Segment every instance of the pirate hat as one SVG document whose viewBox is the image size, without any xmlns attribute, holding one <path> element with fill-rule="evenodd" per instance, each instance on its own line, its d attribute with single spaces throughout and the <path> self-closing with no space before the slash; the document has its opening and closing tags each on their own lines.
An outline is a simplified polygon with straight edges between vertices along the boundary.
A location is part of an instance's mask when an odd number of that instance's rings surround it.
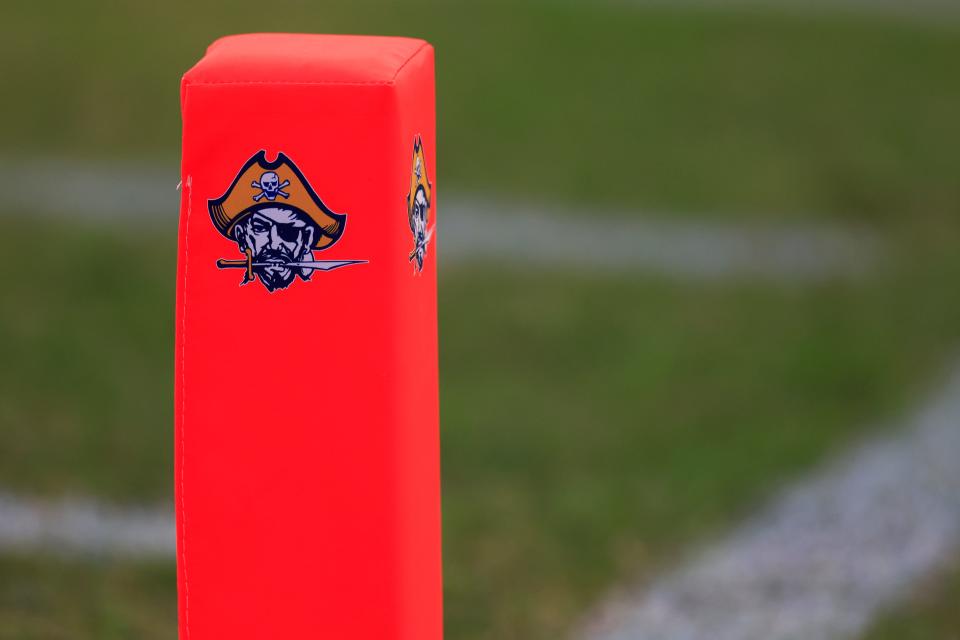
<svg viewBox="0 0 960 640">
<path fill-rule="evenodd" d="M 289 158 L 281 152 L 273 162 L 267 162 L 265 149 L 255 154 L 245 163 L 228 189 L 220 198 L 208 201 L 208 207 L 214 226 L 226 237 L 232 239 L 233 230 L 238 223 L 258 210 L 275 207 L 292 209 L 302 214 L 312 221 L 318 231 L 313 249 L 324 249 L 336 242 L 343 233 L 346 215 L 332 212 L 314 191 L 305 177 Z"/>
<path fill-rule="evenodd" d="M 418 135 L 415 139 L 414 143 L 413 166 L 411 174 L 410 190 L 407 197 L 408 205 L 408 218 L 412 227 L 413 221 L 414 202 L 418 190 L 422 187 L 428 206 L 431 204 L 431 190 L 432 186 L 428 178 L 421 137 Z"/>
</svg>

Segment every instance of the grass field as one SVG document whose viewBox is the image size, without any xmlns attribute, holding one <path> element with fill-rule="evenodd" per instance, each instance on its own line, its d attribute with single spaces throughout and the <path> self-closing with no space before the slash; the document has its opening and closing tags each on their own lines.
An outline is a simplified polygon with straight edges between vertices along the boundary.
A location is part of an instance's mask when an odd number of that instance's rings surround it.
<svg viewBox="0 0 960 640">
<path fill-rule="evenodd" d="M 132 564 L 104 561 L 93 564 L 86 562 L 72 562 L 58 558 L 29 556 L 25 557 L 0 557 L 0 640 L 172 640 L 176 638 L 176 571 L 173 563 L 146 563 Z"/>
<path fill-rule="evenodd" d="M 881 619 L 867 635 L 865 640 L 955 640 L 960 637 L 960 609 L 957 605 L 960 600 L 960 557 L 942 575 L 935 578 L 920 587 L 912 598 L 900 608 Z"/>
<path fill-rule="evenodd" d="M 441 183 L 444 190 L 522 198 L 597 211 L 647 209 L 674 216 L 739 216 L 748 219 L 843 219 L 873 228 L 886 242 L 885 261 L 861 281 L 783 287 L 744 282 L 696 284 L 646 277 L 539 271 L 512 272 L 487 263 L 447 270 L 440 279 L 446 606 L 448 638 L 470 640 L 553 640 L 613 583 L 666 567 L 684 549 L 743 516 L 787 480 L 903 408 L 938 372 L 960 342 L 960 162 L 960 83 L 956 82 L 960 26 L 945 21 L 899 22 L 892 17 L 631 7 L 627 3 L 394 1 L 233 3 L 228 8 L 212 1 L 88 4 L 57 0 L 50 3 L 8 3 L 0 11 L 7 33 L 0 41 L 0 80 L 16 94 L 0 106 L 0 155 L 176 159 L 179 136 L 177 80 L 215 36 L 244 31 L 374 32 L 428 37 L 437 46 Z M 73 491 L 123 503 L 171 499 L 174 240 L 31 219 L 29 212 L 1 211 L 7 275 L 0 302 L 0 489 L 44 495 Z M 175 588 L 173 566 L 0 556 L 0 638 L 174 638 Z M 952 637 L 960 628 L 951 606 L 958 592 L 949 580 L 877 627 L 875 638 Z"/>
<path fill-rule="evenodd" d="M 779 484 L 879 418 L 897 410 L 936 370 L 960 335 L 960 261 L 953 255 L 958 231 L 939 228 L 935 235 L 917 231 L 912 243 L 895 249 L 887 267 L 865 281 L 779 289 L 750 284 L 696 285 L 650 279 L 539 272 L 516 273 L 480 265 L 445 272 L 441 285 L 446 604 L 450 638 L 555 638 L 613 581 L 663 566 L 682 547 L 743 514 Z M 170 498 L 173 240 L 143 239 L 95 229 L 53 228 L 4 216 L 10 264 L 31 265 L 29 278 L 11 279 L 0 295 L 0 357 L 0 399 L 4 432 L 0 458 L 0 486 L 31 493 L 78 491 L 121 501 L 162 500 Z M 157 621 L 172 610 L 172 573 L 145 568 L 10 559 L 0 570 L 8 587 L 0 603 L 0 618 L 24 626 L 61 624 L 74 629 L 74 637 L 144 637 L 136 629 L 160 633 Z M 79 603 L 60 611 L 78 579 L 98 586 Z M 44 261 L 31 260 L 42 247 Z"/>
<path fill-rule="evenodd" d="M 863 14 L 850 15 L 639 8 L 626 3 L 560 2 L 362 1 L 313 3 L 279 0 L 266 7 L 252 0 L 231 3 L 229 10 L 210 0 L 151 3 L 110 3 L 110 10 L 94 11 L 82 3 L 59 0 L 51 3 L 10 3 L 0 11 L 9 35 L 0 41 L 0 57 L 24 63 L 2 65 L 0 82 L 31 99 L 5 100 L 0 126 L 3 153 L 112 154 L 162 155 L 175 160 L 179 141 L 178 80 L 213 38 L 226 33 L 264 30 L 401 34 L 427 37 L 437 45 L 440 158 L 444 188 L 536 196 L 553 201 L 754 217 L 832 215 L 874 221 L 955 211 L 960 198 L 955 150 L 960 147 L 960 84 L 954 80 L 960 52 L 960 25 L 947 21 L 905 22 Z"/>
</svg>

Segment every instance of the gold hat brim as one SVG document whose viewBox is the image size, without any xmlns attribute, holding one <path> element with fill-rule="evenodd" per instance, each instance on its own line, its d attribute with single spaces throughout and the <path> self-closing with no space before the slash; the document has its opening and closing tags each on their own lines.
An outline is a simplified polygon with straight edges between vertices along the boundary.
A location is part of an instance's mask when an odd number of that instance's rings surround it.
<svg viewBox="0 0 960 640">
<path fill-rule="evenodd" d="M 313 246 L 314 250 L 328 248 L 339 239 L 344 230 L 346 215 L 335 213 L 326 206 L 294 163 L 281 152 L 273 162 L 267 162 L 265 149 L 253 155 L 243 166 L 230 186 L 221 197 L 207 202 L 212 222 L 219 232 L 227 238 L 233 239 L 233 230 L 237 224 L 256 211 L 272 207 L 289 208 L 297 211 L 311 220 L 319 232 Z M 277 197 L 273 202 L 266 199 L 254 200 L 263 191 L 252 184 L 258 182 L 263 173 L 269 171 L 276 173 L 280 182 L 290 181 L 282 190 L 289 195 Z"/>
</svg>

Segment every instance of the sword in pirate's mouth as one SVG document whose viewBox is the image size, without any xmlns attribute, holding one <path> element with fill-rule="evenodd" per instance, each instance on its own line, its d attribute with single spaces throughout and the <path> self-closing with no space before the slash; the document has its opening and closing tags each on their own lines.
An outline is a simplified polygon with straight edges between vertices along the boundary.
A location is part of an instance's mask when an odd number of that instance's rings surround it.
<svg viewBox="0 0 960 640">
<path fill-rule="evenodd" d="M 325 261 L 308 261 L 274 262 L 252 262 L 249 266 L 256 267 L 272 267 L 301 268 L 328 271 L 344 266 L 355 264 L 366 263 L 366 260 L 327 260 Z M 216 264 L 220 268 L 247 268 L 248 264 L 246 260 L 240 260 L 218 259 Z"/>
<path fill-rule="evenodd" d="M 432 237 L 434 229 L 430 227 L 426 232 L 422 241 L 417 241 L 416 245 L 409 255 L 408 261 L 413 261 L 421 252 L 425 254 L 428 245 Z"/>
<path fill-rule="evenodd" d="M 420 253 L 425 251 L 427 244 L 426 242 L 422 243 L 418 243 L 416 247 L 409 253 L 408 261 L 413 261 Z"/>
<path fill-rule="evenodd" d="M 253 279 L 253 269 L 257 267 L 278 267 L 330 271 L 347 265 L 366 263 L 366 260 L 320 260 L 277 262 L 259 262 L 253 261 L 252 254 L 248 252 L 247 259 L 218 259 L 216 265 L 220 269 L 239 268 L 247 270 L 245 282 Z"/>
</svg>

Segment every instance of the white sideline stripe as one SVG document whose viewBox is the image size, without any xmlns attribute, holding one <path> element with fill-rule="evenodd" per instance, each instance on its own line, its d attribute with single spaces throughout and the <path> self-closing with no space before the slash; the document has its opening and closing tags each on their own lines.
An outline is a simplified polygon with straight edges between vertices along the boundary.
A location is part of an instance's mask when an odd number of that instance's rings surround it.
<svg viewBox="0 0 960 640">
<path fill-rule="evenodd" d="M 175 529 L 172 507 L 118 507 L 106 505 L 88 498 L 69 497 L 54 501 L 40 501 L 27 499 L 7 493 L 0 493 L 0 550 L 7 552 L 36 552 L 70 554 L 168 558 L 175 554 Z"/>
<path fill-rule="evenodd" d="M 479 262 L 536 267 L 653 273 L 687 279 L 747 278 L 800 281 L 856 276 L 872 267 L 880 253 L 878 239 L 862 230 L 820 225 L 765 226 L 719 222 L 688 222 L 662 215 L 640 216 L 632 213 L 609 216 L 581 210 L 562 210 L 453 196 L 439 198 L 439 255 L 444 264 Z M 158 165 L 74 163 L 55 159 L 16 162 L 0 157 L 0 170 L 17 188 L 9 193 L 2 212 L 42 213 L 66 218 L 75 217 L 111 224 L 133 225 L 172 232 L 178 220 L 177 168 Z"/>
<path fill-rule="evenodd" d="M 145 162 L 112 163 L 51 158 L 19 160 L 0 156 L 0 170 L 19 186 L 9 198 L 5 198 L 2 207 L 3 213 L 31 215 L 35 213 L 53 215 L 66 219 L 77 218 L 107 223 L 166 228 L 175 227 L 179 210 L 178 167 L 169 165 Z"/>
<path fill-rule="evenodd" d="M 774 227 L 746 223 L 677 221 L 666 216 L 625 214 L 602 217 L 587 212 L 567 210 L 547 210 L 533 206 L 506 206 L 495 203 L 460 199 L 440 202 L 440 256 L 451 261 L 492 260 L 512 264 L 655 273 L 672 277 L 701 280 L 744 277 L 782 281 L 808 281 L 861 275 L 876 263 L 879 251 L 877 239 L 867 231 L 798 224 Z"/>
<path fill-rule="evenodd" d="M 595 640 L 832 640 L 857 637 L 882 608 L 900 599 L 915 582 L 931 572 L 957 548 L 960 534 L 960 367 L 938 393 L 908 420 L 905 430 L 874 441 L 828 465 L 825 470 L 787 491 L 782 498 L 727 537 L 694 555 L 689 563 L 638 592 L 622 592 L 611 597 L 588 621 L 579 637 Z"/>
</svg>

